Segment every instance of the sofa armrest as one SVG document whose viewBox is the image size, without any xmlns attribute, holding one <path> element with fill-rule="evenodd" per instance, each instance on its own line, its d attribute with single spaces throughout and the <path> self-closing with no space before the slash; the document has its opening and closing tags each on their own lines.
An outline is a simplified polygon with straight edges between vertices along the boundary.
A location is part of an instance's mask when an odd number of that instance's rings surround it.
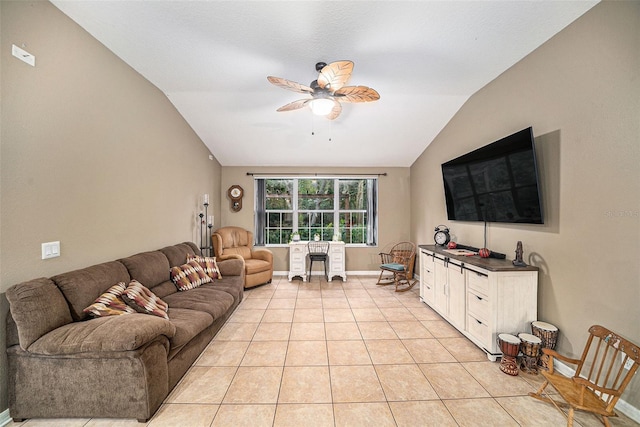
<svg viewBox="0 0 640 427">
<path fill-rule="evenodd" d="M 273 254 L 270 250 L 266 249 L 258 249 L 260 250 L 256 250 L 252 251 L 252 256 L 253 258 L 263 260 L 268 262 L 273 265 Z"/>
<path fill-rule="evenodd" d="M 170 321 L 156 316 L 136 313 L 130 314 L 104 317 L 86 321 L 74 322 L 58 328 L 44 335 L 28 348 L 29 353 L 48 355 L 67 355 L 92 352 L 118 352 L 135 350 L 140 348 L 163 335 L 168 338 L 174 337 L 177 329 Z"/>
<path fill-rule="evenodd" d="M 245 266 L 244 259 L 238 255 L 234 255 L 233 257 L 222 261 L 217 261 L 218 266 L 221 274 L 223 278 L 227 276 L 245 276 Z"/>
</svg>

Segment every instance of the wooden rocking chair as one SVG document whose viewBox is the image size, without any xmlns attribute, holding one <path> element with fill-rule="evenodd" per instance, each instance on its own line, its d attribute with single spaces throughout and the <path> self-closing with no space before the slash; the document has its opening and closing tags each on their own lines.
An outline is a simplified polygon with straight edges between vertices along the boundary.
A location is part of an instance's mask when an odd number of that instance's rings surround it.
<svg viewBox="0 0 640 427">
<path fill-rule="evenodd" d="M 590 335 L 583 351 L 581 359 L 572 359 L 561 355 L 552 349 L 543 348 L 542 351 L 549 356 L 549 372 L 541 371 L 546 380 L 536 393 L 530 393 L 531 397 L 553 404 L 558 410 L 563 411 L 558 407 L 568 407 L 568 419 L 567 426 L 573 426 L 574 410 L 579 410 L 589 412 L 601 417 L 605 426 L 610 427 L 608 417 L 615 416 L 614 407 L 628 384 L 631 380 L 640 363 L 640 348 L 636 345 L 621 337 L 606 328 L 595 324 L 589 330 Z M 554 372 L 554 359 L 577 366 L 575 374 L 569 378 Z M 550 384 L 555 388 L 564 401 L 560 401 L 550 398 L 548 394 L 542 395 L 543 391 Z"/>
<path fill-rule="evenodd" d="M 418 282 L 413 277 L 413 270 L 414 266 L 416 249 L 414 244 L 410 242 L 401 242 L 392 247 L 389 253 L 380 253 L 381 261 L 380 267 L 381 271 L 377 285 L 384 285 L 395 284 L 395 292 L 405 292 L 412 288 Z M 391 275 L 384 276 L 386 273 L 391 273 Z"/>
</svg>

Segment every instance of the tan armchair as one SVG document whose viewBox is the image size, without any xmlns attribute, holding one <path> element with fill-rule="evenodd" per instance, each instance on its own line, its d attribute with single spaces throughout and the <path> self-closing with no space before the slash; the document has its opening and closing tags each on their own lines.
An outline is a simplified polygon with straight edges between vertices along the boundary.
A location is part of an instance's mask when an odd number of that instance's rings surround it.
<svg viewBox="0 0 640 427">
<path fill-rule="evenodd" d="M 220 228 L 212 234 L 212 242 L 215 255 L 218 260 L 223 260 L 233 258 L 240 258 L 244 259 L 246 272 L 245 281 L 245 288 L 250 288 L 262 284 L 271 282 L 273 274 L 273 256 L 271 251 L 264 249 L 258 250 L 254 250 L 253 245 L 253 233 L 240 227 L 230 226 Z"/>
</svg>

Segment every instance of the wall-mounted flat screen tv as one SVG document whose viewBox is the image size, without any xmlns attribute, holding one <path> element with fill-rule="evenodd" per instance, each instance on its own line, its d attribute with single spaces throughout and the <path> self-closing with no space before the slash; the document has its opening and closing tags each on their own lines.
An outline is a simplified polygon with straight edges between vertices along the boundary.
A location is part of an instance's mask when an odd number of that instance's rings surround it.
<svg viewBox="0 0 640 427">
<path fill-rule="evenodd" d="M 464 155 L 442 164 L 443 177 L 448 220 L 544 224 L 532 128 L 529 127 Z"/>
</svg>

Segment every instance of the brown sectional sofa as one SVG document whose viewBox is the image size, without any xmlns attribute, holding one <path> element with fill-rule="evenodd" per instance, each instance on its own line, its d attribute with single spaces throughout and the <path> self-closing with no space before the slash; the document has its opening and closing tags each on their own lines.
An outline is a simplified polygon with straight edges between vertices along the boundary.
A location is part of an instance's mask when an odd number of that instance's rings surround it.
<svg viewBox="0 0 640 427">
<path fill-rule="evenodd" d="M 198 246 L 187 242 L 47 278 L 36 279 L 13 286 L 5 293 L 11 306 L 7 320 L 7 337 L 9 400 L 10 415 L 16 421 L 31 418 L 85 417 L 90 418 L 135 418 L 142 422 L 151 418 L 164 400 L 242 300 L 245 276 L 243 260 L 235 259 L 218 262 L 222 278 L 181 293 L 170 279 L 169 268 L 185 264 L 187 254 L 200 255 Z M 138 313 L 89 319 L 83 310 L 111 286 L 119 282 L 129 283 L 133 279 L 139 281 L 169 305 L 169 320 L 153 315 Z"/>
</svg>

